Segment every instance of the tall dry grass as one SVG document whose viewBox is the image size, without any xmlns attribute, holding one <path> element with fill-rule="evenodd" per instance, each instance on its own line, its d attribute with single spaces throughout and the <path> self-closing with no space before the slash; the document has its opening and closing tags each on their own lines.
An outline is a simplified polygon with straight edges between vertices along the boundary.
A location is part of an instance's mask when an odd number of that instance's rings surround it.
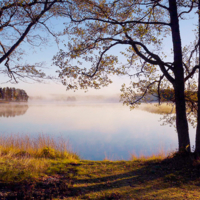
<svg viewBox="0 0 200 200">
<path fill-rule="evenodd" d="M 142 104 L 139 108 L 148 112 L 159 114 L 166 114 L 175 113 L 175 106 L 174 106 L 171 104 L 167 103 L 163 103 L 160 105 L 157 103 L 148 103 L 146 104 Z"/>
<path fill-rule="evenodd" d="M 143 161 L 141 162 L 152 161 L 163 160 L 176 153 L 178 151 L 176 150 L 175 150 L 171 147 L 170 149 L 166 151 L 163 147 L 160 147 L 157 153 L 155 153 L 157 154 L 153 153 L 149 155 L 145 156 L 143 152 L 142 152 L 138 155 L 135 153 L 131 153 L 130 156 L 130 160 L 133 161 Z"/>
<path fill-rule="evenodd" d="M 68 143 L 62 139 L 56 141 L 56 140 L 49 136 L 43 135 L 42 134 L 35 138 L 34 138 L 27 135 L 23 136 L 14 135 L 6 136 L 0 136 L 0 182 L 6 182 L 4 183 L 13 182 L 20 182 L 26 180 L 31 180 L 39 177 L 49 175 L 47 174 L 61 173 L 68 169 L 67 168 L 68 163 L 74 162 L 78 162 L 79 158 L 77 154 L 72 152 L 68 148 Z"/>
<path fill-rule="evenodd" d="M 149 161 L 158 160 L 162 160 L 166 158 L 167 157 L 167 153 L 166 155 L 163 151 L 162 153 L 154 154 L 148 156 L 142 155 L 138 156 L 135 154 L 131 154 L 131 156 L 130 160 L 133 161 Z"/>
<path fill-rule="evenodd" d="M 45 158 L 65 158 L 69 159 L 73 158 L 78 159 L 78 155 L 69 150 L 68 146 L 69 146 L 67 141 L 66 141 L 61 138 L 56 140 L 52 137 L 47 135 L 40 134 L 39 136 L 34 138 L 29 136 L 30 135 L 18 135 L 0 136 L 0 156 L 13 157 L 24 157 Z"/>
</svg>

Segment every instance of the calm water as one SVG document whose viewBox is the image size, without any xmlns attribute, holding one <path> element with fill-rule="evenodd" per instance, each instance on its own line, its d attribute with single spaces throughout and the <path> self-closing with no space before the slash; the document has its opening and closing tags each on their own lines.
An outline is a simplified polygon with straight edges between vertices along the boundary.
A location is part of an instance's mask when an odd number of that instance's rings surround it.
<svg viewBox="0 0 200 200">
<path fill-rule="evenodd" d="M 177 135 L 174 127 L 164 126 L 160 126 L 161 122 L 159 122 L 161 115 L 151 113 L 137 109 L 130 111 L 128 107 L 121 104 L 78 104 L 32 103 L 26 104 L 0 104 L 0 134 L 6 135 L 13 134 L 28 134 L 34 137 L 42 133 L 50 135 L 56 138 L 61 137 L 69 141 L 71 148 L 79 154 L 82 159 L 102 160 L 106 157 L 113 160 L 122 159 L 128 160 L 131 154 L 140 155 L 146 155 L 157 154 L 162 151 L 168 152 L 176 149 L 178 144 Z M 194 130 L 190 128 L 192 145 L 194 145 Z"/>
</svg>

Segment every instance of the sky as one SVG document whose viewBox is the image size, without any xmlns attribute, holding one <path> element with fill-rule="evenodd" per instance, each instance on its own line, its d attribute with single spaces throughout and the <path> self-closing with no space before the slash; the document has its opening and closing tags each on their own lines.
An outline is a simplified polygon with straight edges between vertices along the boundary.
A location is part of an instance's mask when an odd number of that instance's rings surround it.
<svg viewBox="0 0 200 200">
<path fill-rule="evenodd" d="M 112 78 L 113 84 L 105 88 L 98 90 L 91 89 L 85 94 L 85 92 L 80 90 L 75 92 L 71 91 L 66 91 L 66 87 L 61 84 L 60 80 L 56 81 L 46 81 L 42 84 L 36 83 L 31 82 L 27 83 L 20 82 L 17 84 L 4 83 L 8 80 L 7 76 L 0 74 L 0 87 L 13 87 L 23 89 L 26 91 L 29 96 L 42 96 L 61 95 L 71 96 L 73 95 L 106 95 L 104 96 L 111 95 L 120 94 L 120 90 L 121 86 L 124 82 L 129 84 L 130 80 L 128 77 L 116 77 L 116 76 Z M 48 43 L 39 47 L 34 47 L 28 44 L 23 42 L 20 46 L 26 53 L 23 60 L 22 64 L 26 63 L 45 62 L 45 67 L 49 68 L 44 70 L 48 73 L 55 76 L 59 75 L 54 72 L 59 69 L 52 65 L 52 59 L 55 54 L 60 50 L 58 49 L 63 47 L 63 44 L 61 42 L 58 46 L 52 37 L 50 35 L 49 38 Z M 183 44 L 187 44 L 194 40 L 194 33 L 191 31 L 195 29 L 195 24 L 197 20 L 197 15 L 191 15 L 191 20 L 185 20 L 180 23 L 181 35 Z M 169 37 L 164 40 L 164 51 L 167 53 L 168 57 L 167 59 L 171 61 L 174 59 L 170 54 L 170 50 L 172 47 L 171 37 Z M 49 25 L 56 30 L 62 30 L 63 26 L 63 21 L 60 19 L 54 19 Z M 122 49 L 118 47 L 113 50 L 117 56 Z M 122 58 L 121 63 L 126 62 Z M 68 43 L 67 39 L 65 42 Z"/>
</svg>

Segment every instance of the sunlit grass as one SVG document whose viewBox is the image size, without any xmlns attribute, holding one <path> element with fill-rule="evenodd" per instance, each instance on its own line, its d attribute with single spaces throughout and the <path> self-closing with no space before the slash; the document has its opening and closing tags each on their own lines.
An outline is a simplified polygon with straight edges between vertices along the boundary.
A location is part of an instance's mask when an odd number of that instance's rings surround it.
<svg viewBox="0 0 200 200">
<path fill-rule="evenodd" d="M 174 104 L 164 103 L 163 103 L 160 105 L 156 103 L 148 103 L 146 104 L 142 104 L 139 108 L 148 112 L 159 114 L 166 114 L 175 113 L 175 106 L 172 105 Z"/>
<path fill-rule="evenodd" d="M 200 194 L 199 185 L 199 163 L 193 164 L 190 156 L 174 153 L 168 154 L 161 150 L 158 155 L 154 154 L 150 156 L 139 155 L 141 156 L 132 155 L 130 161 L 111 161 L 105 154 L 105 161 L 100 161 L 78 160 L 78 155 L 68 151 L 66 144 L 58 143 L 51 138 L 43 135 L 35 139 L 26 136 L 21 138 L 16 136 L 5 137 L 1 137 L 0 142 L 1 146 L 0 167 L 0 184 L 3 188 L 0 193 L 6 199 L 8 198 L 19 199 L 92 199 L 96 200 L 113 199 L 161 199 L 165 200 L 172 199 L 198 199 Z"/>
<path fill-rule="evenodd" d="M 4 136 L 0 136 L 0 156 L 3 157 L 13 157 L 17 158 L 21 157 L 25 158 L 48 158 L 55 159 L 59 158 L 74 159 L 72 158 L 77 159 L 78 157 L 75 153 L 71 152 L 68 148 L 68 143 L 64 140 L 61 138 L 57 141 L 49 136 L 41 135 L 37 136 L 39 137 L 34 138 L 27 135 L 21 135 L 23 136 L 16 135 Z"/>
<path fill-rule="evenodd" d="M 156 199 L 198 199 L 200 194 L 199 185 L 199 167 L 193 165 L 192 155 L 187 154 L 187 155 L 174 152 L 169 154 L 161 152 L 157 155 L 153 155 L 146 157 L 141 155 L 137 157 L 133 155 L 131 161 L 111 161 L 107 160 L 101 161 L 80 161 L 78 175 L 73 188 L 77 193 L 72 197 L 67 199 L 89 199 L 96 199 L 100 200 L 107 199 L 141 199 L 145 200 Z"/>
<path fill-rule="evenodd" d="M 133 161 L 140 161 L 144 162 L 149 161 L 156 161 L 165 159 L 168 155 L 163 151 L 157 154 L 152 154 L 148 156 L 142 155 L 138 156 L 135 154 L 131 154 L 131 156 L 130 160 Z"/>
<path fill-rule="evenodd" d="M 0 181 L 7 182 L 17 182 L 25 180 L 33 179 L 50 174 L 65 170 L 66 163 L 77 162 L 79 159 L 78 155 L 68 150 L 67 142 L 63 141 L 65 140 L 56 141 L 49 136 L 41 135 L 36 138 L 32 138 L 27 135 L 24 136 L 12 135 L 10 136 L 0 136 Z"/>
</svg>

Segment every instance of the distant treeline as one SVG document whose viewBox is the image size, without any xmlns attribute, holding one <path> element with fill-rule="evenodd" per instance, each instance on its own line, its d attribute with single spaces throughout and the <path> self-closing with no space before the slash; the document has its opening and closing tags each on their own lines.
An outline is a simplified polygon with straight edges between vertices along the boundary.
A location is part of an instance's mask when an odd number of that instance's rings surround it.
<svg viewBox="0 0 200 200">
<path fill-rule="evenodd" d="M 162 89 L 164 90 L 160 90 L 160 95 L 161 101 L 170 101 L 174 102 L 175 100 L 175 95 L 174 90 L 170 89 Z M 185 97 L 186 101 L 193 101 L 193 102 L 197 101 L 197 91 L 185 91 Z M 158 94 L 157 95 L 158 97 Z"/>
<path fill-rule="evenodd" d="M 145 99 L 144 99 L 140 101 L 149 102 L 157 102 L 159 101 L 159 97 L 160 95 L 160 101 L 163 102 L 167 102 L 172 101 L 170 102 L 175 102 L 175 95 L 174 90 L 170 89 L 163 89 L 159 91 L 159 95 L 158 92 L 156 91 L 157 92 L 152 91 L 148 93 L 147 94 Z M 193 103 L 197 102 L 197 91 L 185 91 L 185 98 L 186 102 L 193 102 Z M 142 95 L 139 95 L 135 96 L 139 98 Z"/>
<path fill-rule="evenodd" d="M 1 100 L 12 101 L 26 101 L 24 102 L 28 101 L 28 97 L 29 98 L 27 94 L 24 90 L 20 89 L 18 89 L 6 87 L 7 88 L 0 88 L 0 98 Z"/>
</svg>

